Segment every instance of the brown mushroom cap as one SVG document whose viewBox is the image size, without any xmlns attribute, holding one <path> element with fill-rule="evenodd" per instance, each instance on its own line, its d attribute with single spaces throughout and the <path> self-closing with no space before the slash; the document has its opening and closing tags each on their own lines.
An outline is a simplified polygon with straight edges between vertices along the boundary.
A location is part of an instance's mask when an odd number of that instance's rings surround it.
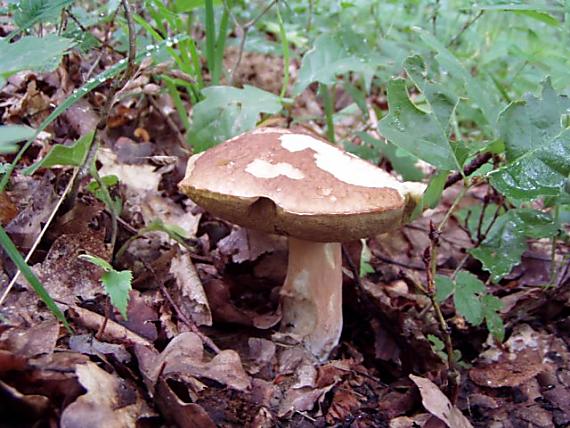
<svg viewBox="0 0 570 428">
<path fill-rule="evenodd" d="M 193 156 L 189 161 L 185 178 L 179 185 L 181 190 L 195 202 L 213 214 L 243 226 L 267 232 L 297 237 L 301 239 L 322 242 L 339 242 L 362 238 L 399 227 L 414 207 L 424 186 L 419 183 L 402 183 L 383 170 L 312 135 L 275 128 L 260 128 L 229 140 L 205 152 Z"/>
</svg>

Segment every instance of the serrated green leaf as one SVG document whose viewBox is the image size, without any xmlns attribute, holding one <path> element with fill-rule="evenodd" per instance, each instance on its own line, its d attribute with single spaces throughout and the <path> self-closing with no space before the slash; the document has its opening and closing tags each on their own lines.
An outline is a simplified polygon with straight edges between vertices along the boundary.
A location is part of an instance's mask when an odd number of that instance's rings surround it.
<svg viewBox="0 0 570 428">
<path fill-rule="evenodd" d="M 99 257 L 88 254 L 82 254 L 78 256 L 78 258 L 84 260 L 97 266 L 103 269 L 107 272 L 113 270 L 113 267 L 106 261 Z"/>
<path fill-rule="evenodd" d="M 40 168 L 48 168 L 54 166 L 80 166 L 84 162 L 94 137 L 94 131 L 93 131 L 86 134 L 73 144 L 70 146 L 64 146 L 60 144 L 54 146 L 44 158 L 22 171 L 27 175 L 31 175 Z"/>
<path fill-rule="evenodd" d="M 501 136 L 505 143 L 508 164 L 489 174 L 491 185 L 508 197 L 523 200 L 531 200 L 541 196 L 559 196 L 566 180 L 570 173 L 570 129 L 561 128 L 561 117 L 570 110 L 570 99 L 565 96 L 558 96 L 554 91 L 548 78 L 543 85 L 542 98 L 529 95 L 522 101 L 511 103 L 500 116 L 499 125 Z"/>
<path fill-rule="evenodd" d="M 505 332 L 504 329 L 504 324 L 499 312 L 503 306 L 501 300 L 494 296 L 490 295 L 484 295 L 481 299 L 484 317 L 486 321 L 486 325 L 489 331 L 498 341 L 503 342 Z"/>
<path fill-rule="evenodd" d="M 470 254 L 482 262 L 483 268 L 491 273 L 492 280 L 496 282 L 509 273 L 515 265 L 519 264 L 522 256 L 527 247 L 526 242 L 526 237 L 538 238 L 553 236 L 557 231 L 557 226 L 549 215 L 540 211 L 529 209 L 513 209 L 498 217 L 489 232 L 486 238 L 479 247 L 470 250 Z"/>
<path fill-rule="evenodd" d="M 213 86 L 203 90 L 205 99 L 194 106 L 191 125 L 188 135 L 188 140 L 196 153 L 207 149 L 232 137 L 249 130 L 253 129 L 260 118 L 261 113 L 275 114 L 281 110 L 281 99 L 273 94 L 251 86 L 246 86 L 242 89 L 226 86 Z"/>
<path fill-rule="evenodd" d="M 38 71 L 40 72 L 53 70 L 58 66 L 64 53 L 73 46 L 74 42 L 68 39 L 51 34 L 41 38 L 30 36 L 24 37 L 13 43 L 0 39 L 0 77 L 7 78 L 18 71 L 27 70 Z"/>
<path fill-rule="evenodd" d="M 435 297 L 437 302 L 440 303 L 444 302 L 447 299 L 454 293 L 455 289 L 455 285 L 451 278 L 441 275 L 437 274 L 435 277 L 436 293 Z"/>
<path fill-rule="evenodd" d="M 19 125 L 5 125 L 0 127 L 0 153 L 11 153 L 18 149 L 16 143 L 26 140 L 33 137 L 35 134 L 36 130 L 27 126 Z"/>
<path fill-rule="evenodd" d="M 130 270 L 120 271 L 111 270 L 102 274 L 101 281 L 105 289 L 111 300 L 111 304 L 118 310 L 123 318 L 127 321 L 127 309 L 130 296 L 130 292 L 132 288 L 132 274 Z"/>
<path fill-rule="evenodd" d="M 315 40 L 314 47 L 305 54 L 302 60 L 297 82 L 292 92 L 296 97 L 311 83 L 318 82 L 324 85 L 330 85 L 336 82 L 336 76 L 349 72 L 360 73 L 364 78 L 366 87 L 369 87 L 372 78 L 381 60 L 367 46 L 366 40 L 361 36 L 351 31 L 335 32 L 321 35 Z"/>
<path fill-rule="evenodd" d="M 457 311 L 461 315 L 471 324 L 476 326 L 481 324 L 484 318 L 483 314 L 483 310 L 480 298 L 485 292 L 485 285 L 474 275 L 465 271 L 459 271 L 456 277 L 456 287 L 454 295 L 454 303 Z"/>
<path fill-rule="evenodd" d="M 409 99 L 406 89 L 406 82 L 402 79 L 396 79 L 388 82 L 387 93 L 390 113 L 379 122 L 380 133 L 393 143 L 417 157 L 441 169 L 448 170 L 456 170 L 460 168 L 447 136 L 447 130 L 442 128 L 435 114 L 425 112 L 417 108 Z"/>
</svg>

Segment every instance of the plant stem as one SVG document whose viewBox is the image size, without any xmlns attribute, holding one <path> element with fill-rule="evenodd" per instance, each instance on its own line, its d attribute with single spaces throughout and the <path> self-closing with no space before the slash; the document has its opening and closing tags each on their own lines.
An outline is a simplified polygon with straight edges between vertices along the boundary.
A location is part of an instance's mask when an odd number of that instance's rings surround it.
<svg viewBox="0 0 570 428">
<path fill-rule="evenodd" d="M 220 26 L 219 30 L 215 48 L 216 52 L 214 68 L 212 75 L 212 84 L 216 86 L 219 82 L 223 65 L 223 59 L 229 19 L 229 8 L 224 8 L 223 14 L 220 22 Z"/>
<path fill-rule="evenodd" d="M 277 7 L 277 17 L 278 19 L 281 44 L 283 55 L 283 79 L 282 88 L 280 92 L 280 97 L 283 98 L 286 94 L 288 88 L 289 82 L 289 72 L 290 58 L 289 45 L 285 28 L 284 23 L 279 10 L 279 7 Z"/>
<path fill-rule="evenodd" d="M 330 89 L 328 85 L 321 84 L 320 82 L 319 87 L 319 94 L 322 98 L 324 107 L 326 123 L 326 136 L 330 142 L 335 143 L 335 133 L 333 116 L 334 112 L 334 102 L 333 97 L 331 94 L 334 89 L 334 84 Z"/>
<path fill-rule="evenodd" d="M 205 0 L 205 21 L 206 43 L 206 54 L 208 67 L 210 74 L 212 77 L 212 83 L 215 84 L 213 80 L 215 64 L 215 18 L 214 13 L 213 0 Z"/>
<path fill-rule="evenodd" d="M 551 248 L 551 252 L 550 279 L 548 287 L 552 287 L 556 286 L 557 282 L 557 270 L 556 255 L 557 243 L 558 237 L 560 233 L 559 218 L 559 206 L 560 205 L 556 204 L 553 209 L 554 213 L 553 218 L 554 224 L 558 227 L 558 231 L 552 238 Z"/>
</svg>

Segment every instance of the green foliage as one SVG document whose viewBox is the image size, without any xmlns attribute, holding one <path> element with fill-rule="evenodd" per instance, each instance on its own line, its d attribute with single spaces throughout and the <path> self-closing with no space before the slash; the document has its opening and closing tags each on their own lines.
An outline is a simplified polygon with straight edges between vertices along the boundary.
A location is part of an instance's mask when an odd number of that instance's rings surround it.
<svg viewBox="0 0 570 428">
<path fill-rule="evenodd" d="M 73 46 L 74 42 L 72 40 L 52 34 L 42 38 L 31 36 L 24 37 L 13 43 L 0 39 L 0 87 L 3 86 L 3 81 L 18 71 L 29 70 L 41 72 L 55 69 L 59 64 L 64 53 Z"/>
<path fill-rule="evenodd" d="M 195 152 L 200 152 L 243 132 L 253 129 L 260 118 L 261 113 L 274 114 L 281 110 L 281 98 L 270 93 L 247 85 L 242 89 L 225 86 L 215 86 L 204 89 L 203 92 L 205 99 L 196 105 L 193 110 L 191 127 L 188 134 L 188 139 Z"/>
<path fill-rule="evenodd" d="M 18 145 L 14 144 L 34 137 L 36 132 L 34 129 L 27 126 L 19 125 L 5 125 L 0 127 L 0 154 L 7 153 L 12 153 L 17 150 L 17 146 Z"/>
<path fill-rule="evenodd" d="M 62 9 L 72 4 L 75 0 L 19 0 L 14 13 L 14 21 L 20 30 L 25 30 L 39 23 L 46 22 L 55 22 L 59 19 Z"/>
<path fill-rule="evenodd" d="M 490 181 L 495 188 L 508 197 L 517 199 L 530 200 L 543 196 L 560 196 L 565 182 L 570 174 L 570 132 L 564 119 L 570 110 L 570 98 L 556 95 L 549 80 L 544 83 L 541 99 L 528 94 L 523 101 L 512 103 L 500 116 L 499 127 L 506 149 L 507 165 L 490 173 Z"/>
<path fill-rule="evenodd" d="M 433 350 L 443 361 L 447 361 L 447 354 L 445 351 L 445 345 L 443 341 L 436 336 L 429 334 L 427 338 L 431 345 Z M 452 358 L 455 363 L 461 367 L 466 368 L 470 366 L 463 361 L 462 360 L 462 355 L 460 351 L 454 348 L 453 353 L 453 358 Z"/>
<path fill-rule="evenodd" d="M 502 304 L 499 299 L 486 293 L 486 286 L 474 275 L 465 271 L 459 271 L 456 276 L 455 280 L 441 275 L 436 275 L 436 299 L 440 304 L 452 295 L 457 313 L 464 317 L 471 325 L 479 326 L 484 320 L 488 329 L 495 338 L 502 341 L 504 337 L 504 326 L 499 314 Z"/>
<path fill-rule="evenodd" d="M 120 271 L 115 270 L 108 262 L 98 257 L 86 254 L 78 256 L 83 260 L 87 261 L 103 269 L 104 273 L 101 277 L 101 282 L 107 294 L 110 298 L 111 303 L 119 312 L 124 319 L 127 320 L 127 309 L 130 296 L 129 294 L 132 288 L 132 272 L 128 270 Z"/>
<path fill-rule="evenodd" d="M 370 261 L 372 257 L 372 254 L 365 240 L 361 238 L 362 248 L 360 257 L 359 276 L 362 278 L 369 274 L 374 272 L 374 268 L 370 265 Z"/>
<path fill-rule="evenodd" d="M 554 236 L 558 231 L 558 226 L 548 214 L 540 211 L 526 208 L 510 210 L 498 217 L 488 233 L 486 238 L 479 247 L 470 250 L 470 254 L 480 260 L 486 270 L 490 272 L 493 281 L 498 281 L 510 272 L 513 267 L 520 263 L 521 257 L 526 249 L 526 238 L 540 238 Z"/>
<path fill-rule="evenodd" d="M 86 134 L 70 146 L 57 145 L 53 146 L 46 156 L 42 159 L 24 170 L 24 174 L 31 175 L 40 168 L 47 168 L 55 166 L 80 166 L 84 162 L 94 137 L 94 133 L 93 131 Z"/>
<path fill-rule="evenodd" d="M 336 82 L 336 76 L 351 72 L 361 73 L 368 85 L 381 61 L 378 55 L 369 49 L 365 39 L 352 31 L 347 30 L 341 32 L 322 35 L 315 40 L 313 48 L 303 56 L 297 83 L 293 91 L 295 95 L 299 94 L 310 84 L 314 82 L 330 85 Z"/>
<path fill-rule="evenodd" d="M 390 111 L 388 115 L 379 122 L 379 131 L 396 145 L 423 160 L 443 170 L 455 170 L 461 167 L 447 135 L 449 116 L 445 122 L 441 122 L 445 111 L 450 108 L 452 112 L 457 101 L 449 98 L 444 93 L 431 94 L 437 106 L 432 107 L 432 112 L 428 113 L 415 106 L 409 98 L 406 89 L 406 81 L 402 79 L 389 81 L 387 89 Z M 437 90 L 431 86 L 430 90 Z"/>
<path fill-rule="evenodd" d="M 108 175 L 100 178 L 102 185 L 102 187 L 97 180 L 92 180 L 84 189 L 92 193 L 96 197 L 104 203 L 105 203 L 108 208 L 116 214 L 120 215 L 122 208 L 122 201 L 120 197 L 112 198 L 108 192 L 108 188 L 117 185 L 119 181 L 118 177 L 114 175 Z"/>
</svg>

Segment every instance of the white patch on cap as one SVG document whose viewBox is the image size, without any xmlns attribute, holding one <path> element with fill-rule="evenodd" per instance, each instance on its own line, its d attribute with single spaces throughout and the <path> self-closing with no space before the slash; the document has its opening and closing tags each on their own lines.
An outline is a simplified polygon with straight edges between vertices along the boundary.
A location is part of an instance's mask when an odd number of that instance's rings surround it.
<svg viewBox="0 0 570 428">
<path fill-rule="evenodd" d="M 262 127 L 254 129 L 251 133 L 254 134 L 264 134 L 268 133 L 283 134 L 290 133 L 290 131 L 286 129 L 269 127 Z"/>
<path fill-rule="evenodd" d="M 248 164 L 245 171 L 259 178 L 275 178 L 282 175 L 292 179 L 299 180 L 304 178 L 303 172 L 288 163 L 279 163 L 273 164 L 267 161 L 260 159 L 256 159 Z"/>
<path fill-rule="evenodd" d="M 281 146 L 291 152 L 295 152 L 310 149 L 314 151 L 315 164 L 319 168 L 331 174 L 339 180 L 352 185 L 374 188 L 380 188 L 387 187 L 395 189 L 402 194 L 406 194 L 406 187 L 395 178 L 385 171 L 349 153 L 344 152 L 338 148 L 307 135 L 299 134 L 285 134 L 280 136 Z"/>
</svg>

